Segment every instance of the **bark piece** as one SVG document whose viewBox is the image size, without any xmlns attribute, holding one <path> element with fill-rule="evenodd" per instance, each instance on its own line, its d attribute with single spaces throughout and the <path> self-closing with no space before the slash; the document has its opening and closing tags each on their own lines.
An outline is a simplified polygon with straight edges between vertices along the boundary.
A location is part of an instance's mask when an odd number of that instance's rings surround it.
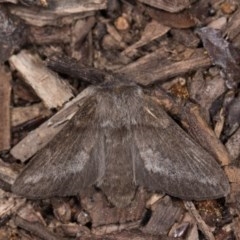
<svg viewBox="0 0 240 240">
<path fill-rule="evenodd" d="M 158 10 L 151 8 L 147 8 L 147 13 L 155 20 L 165 25 L 170 27 L 175 28 L 183 29 L 192 27 L 196 25 L 199 21 L 193 15 L 189 10 L 185 10 L 181 12 L 177 13 L 171 13 L 160 10 Z"/>
<path fill-rule="evenodd" d="M 223 30 L 227 23 L 227 18 L 225 17 L 221 17 L 209 23 L 207 26 L 214 29 Z"/>
<path fill-rule="evenodd" d="M 173 35 L 173 39 L 180 43 L 189 48 L 197 48 L 200 42 L 199 38 L 191 31 L 193 30 L 187 29 L 171 29 L 170 33 Z"/>
<path fill-rule="evenodd" d="M 230 18 L 228 22 L 228 23 L 225 28 L 224 35 L 227 35 L 228 39 L 232 42 L 239 47 L 240 46 L 239 43 L 240 31 L 239 27 L 240 21 L 240 9 L 238 9 Z"/>
<path fill-rule="evenodd" d="M 24 199 L 18 199 L 10 198 L 6 198 L 6 196 L 0 198 L 0 216 L 1 220 L 8 217 L 9 216 L 16 213 L 16 212 L 26 204 L 26 200 Z"/>
<path fill-rule="evenodd" d="M 126 54 L 127 54 L 135 49 L 143 46 L 153 40 L 162 36 L 168 32 L 170 28 L 161 24 L 154 20 L 153 20 L 149 23 L 148 23 L 143 32 L 141 36 L 141 39 L 132 45 L 128 47 L 121 53 Z"/>
<path fill-rule="evenodd" d="M 234 183 L 239 183 L 240 185 L 240 168 L 235 166 L 226 166 L 224 169 L 228 177 L 229 181 L 229 182 Z"/>
<path fill-rule="evenodd" d="M 233 227 L 235 236 L 237 240 L 240 239 L 240 217 L 239 216 L 233 220 Z"/>
<path fill-rule="evenodd" d="M 18 215 L 15 217 L 14 221 L 17 226 L 26 230 L 30 232 L 34 235 L 42 239 L 51 240 L 58 240 L 63 239 L 49 230 L 46 226 L 46 224 L 40 213 L 35 211 L 32 206 L 29 204 L 24 207 L 18 211 Z"/>
<path fill-rule="evenodd" d="M 182 122 L 186 127 L 190 135 L 205 149 L 221 163 L 221 165 L 228 165 L 230 162 L 230 158 L 228 153 L 225 147 L 221 142 L 216 136 L 214 132 L 208 125 L 206 121 L 201 117 L 201 113 L 199 109 L 196 105 L 188 104 L 187 104 L 184 110 L 184 112 L 182 116 Z"/>
<path fill-rule="evenodd" d="M 11 78 L 11 74 L 7 72 L 6 71 L 3 66 L 0 66 L 0 117 L 0 151 L 2 150 L 6 150 L 10 148 L 10 141 L 11 137 L 10 126 L 10 104 L 11 86 L 11 82 L 10 84 Z"/>
<path fill-rule="evenodd" d="M 14 184 L 13 183 L 15 180 L 18 174 L 11 166 L 11 165 L 4 162 L 0 159 L 0 179 L 10 184 Z"/>
<path fill-rule="evenodd" d="M 207 27 L 206 27 L 199 29 L 197 32 L 200 36 L 202 40 L 203 44 L 207 51 L 213 62 L 213 63 L 222 68 L 222 70 L 226 79 L 226 84 L 228 88 L 236 88 L 238 83 L 240 82 L 239 77 L 240 71 L 240 67 L 238 63 L 240 58 L 240 55 L 238 49 L 237 49 L 230 43 L 224 39 L 220 31 Z"/>
<path fill-rule="evenodd" d="M 233 96 L 234 98 L 228 104 L 227 102 L 226 109 L 226 113 L 225 134 L 228 136 L 232 135 L 235 131 L 236 132 L 240 125 L 240 95 L 236 96 L 238 97 Z M 226 101 L 228 96 L 226 94 Z"/>
<path fill-rule="evenodd" d="M 155 0 L 139 0 L 139 1 L 151 6 L 170 12 L 178 12 L 186 8 L 190 7 L 190 3 L 189 0 Z"/>
<path fill-rule="evenodd" d="M 130 222 L 136 222 L 142 218 L 145 207 L 146 196 L 146 192 L 140 189 L 137 193 L 132 203 L 128 206 L 124 208 L 118 208 L 109 206 L 108 202 L 102 193 L 98 192 L 94 194 L 92 198 L 86 197 L 81 200 L 81 204 L 84 209 L 89 213 L 92 220 L 92 226 L 96 228 L 100 226 L 113 224 L 112 225 L 115 230 L 115 223 L 120 224 Z M 101 229 L 96 229 L 97 232 Z M 108 231 L 102 229 L 101 231 Z M 139 227 L 139 223 L 138 224 Z"/>
<path fill-rule="evenodd" d="M 96 21 L 95 17 L 90 17 L 85 20 L 80 20 L 76 21 L 76 22 L 72 28 L 72 34 L 71 38 L 72 52 L 71 54 L 73 58 L 79 59 L 81 57 L 79 53 L 84 40 L 87 36 L 93 27 L 95 25 Z"/>
<path fill-rule="evenodd" d="M 211 61 L 209 57 L 200 49 L 199 49 L 193 54 L 188 57 L 188 58 L 181 61 L 176 61 L 169 59 L 171 57 L 163 50 L 165 49 L 160 48 L 154 52 L 146 55 L 134 62 L 116 71 L 125 74 L 132 78 L 135 81 L 140 84 L 145 86 L 150 85 L 157 82 L 162 82 L 168 79 L 194 70 L 203 67 L 207 67 L 211 65 Z"/>
<path fill-rule="evenodd" d="M 190 223 L 188 222 L 184 222 L 180 224 L 179 224 L 173 228 L 171 230 L 169 233 L 170 236 L 174 237 L 178 238 L 176 237 L 181 237 L 185 235 L 186 235 L 186 233 L 189 227 Z"/>
<path fill-rule="evenodd" d="M 71 219 L 71 208 L 69 203 L 61 199 L 56 198 L 51 201 L 53 209 L 54 216 L 60 221 L 63 223 L 68 223 Z"/>
<path fill-rule="evenodd" d="M 79 224 L 84 226 L 85 225 L 91 221 L 90 216 L 84 209 L 79 209 L 79 207 L 76 211 L 75 209 L 74 220 L 75 218 L 78 224 L 79 222 Z"/>
<path fill-rule="evenodd" d="M 106 236 L 106 235 L 111 233 L 118 232 L 125 230 L 137 229 L 140 225 L 141 221 L 140 220 L 136 222 L 131 222 L 116 224 L 111 224 L 97 227 L 92 229 L 92 233 L 95 235 L 99 235 Z"/>
<path fill-rule="evenodd" d="M 39 150 L 43 147 L 56 135 L 73 116 L 78 109 L 79 101 L 83 98 L 88 94 L 88 90 L 85 90 L 70 102 L 66 104 L 64 108 L 57 113 L 51 118 L 36 129 L 30 133 L 16 145 L 12 148 L 10 152 L 16 159 L 20 159 L 23 162 L 30 158 L 32 156 Z"/>
<path fill-rule="evenodd" d="M 40 223 L 36 222 L 30 222 L 18 216 L 15 219 L 15 224 L 19 227 L 25 229 L 25 230 L 30 232 L 34 235 L 40 238 L 40 239 L 47 240 L 62 240 L 64 239 L 48 230 L 49 229 Z"/>
<path fill-rule="evenodd" d="M 212 105 L 212 103 L 226 91 L 225 83 L 223 78 L 219 75 L 207 77 L 204 77 L 202 71 L 197 71 L 196 73 L 191 80 L 189 84 L 189 90 L 190 98 L 197 102 L 204 110 L 207 117 L 207 120 L 209 120 L 209 111 Z"/>
<path fill-rule="evenodd" d="M 226 144 L 226 147 L 230 155 L 232 161 L 237 159 L 240 155 L 240 127 L 228 140 Z"/>
<path fill-rule="evenodd" d="M 107 1 L 105 0 L 81 0 L 83 1 L 75 0 L 71 0 L 67 1 L 63 0 L 51 0 L 53 1 L 49 1 L 48 9 L 56 14 L 60 15 L 65 14 L 70 14 L 83 12 L 90 11 L 94 11 L 102 9 L 105 9 L 107 6 Z"/>
<path fill-rule="evenodd" d="M 51 0 L 50 1 L 48 0 L 19 0 L 19 2 L 23 5 L 28 7 L 32 6 L 36 5 L 34 6 L 48 7 L 49 2 L 51 2 Z"/>
<path fill-rule="evenodd" d="M 168 233 L 173 224 L 177 221 L 179 221 L 182 216 L 183 212 L 183 209 L 179 207 L 173 205 L 172 201 L 171 201 L 170 197 L 167 196 L 157 203 L 155 204 L 151 218 L 145 227 L 143 227 L 143 232 L 155 235 L 164 235 Z"/>
<path fill-rule="evenodd" d="M 26 22 L 27 24 L 40 27 L 48 25 L 57 26 L 66 25 L 70 24 L 74 21 L 80 19 L 90 16 L 94 15 L 93 11 L 80 12 L 72 13 L 72 14 L 64 12 L 63 13 L 44 9 L 34 8 L 28 8 L 20 6 L 16 5 L 18 6 L 13 6 L 9 9 L 12 14 L 17 16 Z"/>
<path fill-rule="evenodd" d="M 10 3 L 17 4 L 18 2 L 18 0 L 0 0 L 0 3 L 5 3 L 9 2 Z"/>
<path fill-rule="evenodd" d="M 169 234 L 170 237 L 176 237 L 174 238 L 184 237 L 185 240 L 199 240 L 198 228 L 197 227 L 196 220 L 189 214 L 191 213 L 186 212 L 181 222 L 182 223 L 178 223 L 174 224 L 174 225 L 170 231 Z"/>
<path fill-rule="evenodd" d="M 43 118 L 48 116 L 52 113 L 41 103 L 37 103 L 39 104 L 35 104 L 28 106 L 24 107 L 20 107 L 12 108 L 11 111 L 11 123 L 12 127 L 14 127 L 36 118 Z"/>
<path fill-rule="evenodd" d="M 76 59 L 70 58 L 66 56 L 52 56 L 51 58 L 47 59 L 47 66 L 53 70 L 60 73 L 65 74 L 73 78 L 75 78 L 88 82 L 92 84 L 99 84 L 103 82 L 106 76 L 106 72 L 105 74 L 104 71 L 94 68 L 88 67 L 86 67 L 79 63 Z"/>
<path fill-rule="evenodd" d="M 147 201 L 146 204 L 146 208 L 151 208 L 152 206 L 153 205 L 165 196 L 165 194 L 154 193 Z"/>
<path fill-rule="evenodd" d="M 59 28 L 51 26 L 39 27 L 35 27 L 35 26 L 30 28 L 30 34 L 29 38 L 32 43 L 35 44 L 44 45 L 42 44 L 59 43 L 70 43 L 71 39 L 71 28 L 68 26 Z"/>
<path fill-rule="evenodd" d="M 48 69 L 44 65 L 38 56 L 23 50 L 18 55 L 14 55 L 10 58 L 10 62 L 20 73 L 25 81 L 34 89 L 36 93 L 43 101 L 45 105 L 49 108 L 57 108 L 61 106 L 73 96 L 70 85 Z"/>
<path fill-rule="evenodd" d="M 104 240 L 130 240 L 128 239 L 135 240 L 172 240 L 176 240 L 176 238 L 173 238 L 165 236 L 154 236 L 150 234 L 146 234 L 140 231 L 133 229 L 135 230 L 125 230 L 120 232 L 116 232 L 109 234 L 104 235 Z M 103 236 L 99 236 L 93 235 L 89 237 L 84 237 L 80 239 L 82 240 L 102 240 L 103 238 Z M 184 240 L 181 238 L 177 239 L 180 240 Z"/>
<path fill-rule="evenodd" d="M 236 215 L 240 216 L 240 189 L 239 191 L 240 187 L 240 182 L 235 182 L 237 183 L 232 183 L 230 184 L 231 190 L 228 198 L 227 199 L 227 203 L 231 206 L 231 210 L 233 214 L 238 214 Z"/>
<path fill-rule="evenodd" d="M 74 223 L 60 224 L 58 223 L 55 229 L 56 232 L 58 233 L 58 232 L 62 235 L 69 237 L 76 237 L 73 239 L 80 239 L 78 240 L 84 239 L 88 236 L 91 236 L 91 233 L 89 228 L 83 225 L 78 224 Z M 77 236 L 80 236 L 80 238 L 77 238 Z"/>
<path fill-rule="evenodd" d="M 21 102 L 26 102 L 30 104 L 33 103 L 40 102 L 40 100 L 38 96 L 37 96 L 32 88 L 24 82 L 22 81 L 19 78 L 15 80 L 13 86 L 13 101 L 14 105 L 19 106 Z"/>
</svg>

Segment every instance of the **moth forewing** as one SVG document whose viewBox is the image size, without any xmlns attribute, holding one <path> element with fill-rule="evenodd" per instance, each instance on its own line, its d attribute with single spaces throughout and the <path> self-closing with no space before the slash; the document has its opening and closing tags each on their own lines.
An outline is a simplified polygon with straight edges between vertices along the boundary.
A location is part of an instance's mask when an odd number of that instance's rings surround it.
<svg viewBox="0 0 240 240">
<path fill-rule="evenodd" d="M 146 105 L 145 109 L 150 109 L 144 113 L 142 120 L 142 127 L 135 130 L 134 135 L 139 155 L 138 157 L 140 166 L 138 169 L 143 172 L 139 175 L 138 184 L 143 185 L 147 188 L 157 191 L 162 191 L 170 195 L 184 199 L 193 200 L 215 199 L 225 196 L 229 193 L 229 185 L 228 180 L 221 168 L 213 157 L 201 147 L 193 141 L 185 131 L 180 127 L 153 101 L 149 97 L 149 101 L 145 101 Z"/>
</svg>

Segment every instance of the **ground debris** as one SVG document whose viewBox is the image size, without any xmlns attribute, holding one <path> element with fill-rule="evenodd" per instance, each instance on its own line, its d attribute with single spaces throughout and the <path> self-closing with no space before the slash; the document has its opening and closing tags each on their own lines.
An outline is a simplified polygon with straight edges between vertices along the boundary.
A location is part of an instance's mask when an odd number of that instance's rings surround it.
<svg viewBox="0 0 240 240">
<path fill-rule="evenodd" d="M 240 124 L 239 63 L 240 33 L 239 29 L 240 13 L 238 1 L 194 0 L 130 0 L 81 0 L 0 0 L 0 123 L 0 239 L 39 239 L 128 240 L 158 239 L 167 240 L 225 240 L 240 239 L 239 223 L 240 219 Z M 193 202 L 181 200 L 167 195 L 163 192 L 148 191 L 139 186 L 130 205 L 120 208 L 115 207 L 97 186 L 87 189 L 75 196 L 28 200 L 11 193 L 11 187 L 18 175 L 35 154 L 51 142 L 54 136 L 58 134 L 81 107 L 87 97 L 96 85 L 108 82 L 112 78 L 134 80 L 142 89 L 145 95 L 166 111 L 183 130 L 200 146 L 216 159 L 227 175 L 231 189 L 229 195 L 220 199 Z"/>
</svg>

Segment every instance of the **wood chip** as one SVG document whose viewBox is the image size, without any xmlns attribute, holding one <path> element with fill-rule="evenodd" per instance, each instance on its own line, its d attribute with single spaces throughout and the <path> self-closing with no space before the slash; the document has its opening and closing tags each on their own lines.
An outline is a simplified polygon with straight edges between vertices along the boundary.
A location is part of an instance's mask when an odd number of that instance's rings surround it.
<svg viewBox="0 0 240 240">
<path fill-rule="evenodd" d="M 61 106 L 73 96 L 70 85 L 59 77 L 54 73 L 44 66 L 44 65 L 40 59 L 37 55 L 33 55 L 29 52 L 22 50 L 18 55 L 13 55 L 10 59 L 10 63 L 19 71 L 23 78 L 23 80 L 33 88 L 38 96 L 42 99 L 45 105 L 49 108 L 57 108 Z"/>
<path fill-rule="evenodd" d="M 209 126 L 202 116 L 200 110 L 196 105 L 189 104 L 191 103 L 187 104 L 184 111 L 182 115 L 182 122 L 186 127 L 188 129 L 188 133 L 205 149 L 213 156 L 224 166 L 229 164 L 230 162 L 230 158 L 228 153 L 225 147 L 222 143 L 216 136 L 214 132 Z"/>
<path fill-rule="evenodd" d="M 44 45 L 42 44 L 59 43 L 70 43 L 71 39 L 71 28 L 68 26 L 60 28 L 52 27 L 53 26 L 48 26 L 46 27 L 30 27 L 29 36 L 30 41 L 35 44 Z"/>
<path fill-rule="evenodd" d="M 121 16 L 119 17 L 115 20 L 114 24 L 117 29 L 118 30 L 123 31 L 129 29 L 129 24 L 127 18 L 123 17 L 125 16 Z"/>
<path fill-rule="evenodd" d="M 68 14 L 66 13 L 62 15 L 61 13 L 56 14 L 54 11 L 44 10 L 46 9 L 32 8 L 28 8 L 17 5 L 13 6 L 9 9 L 12 14 L 17 16 L 22 19 L 28 24 L 34 26 L 42 27 L 47 25 L 58 26 L 63 25 L 70 24 L 74 21 L 80 19 L 90 16 L 91 16 L 95 15 L 93 11 L 82 12 L 73 14 L 74 15 Z"/>
<path fill-rule="evenodd" d="M 240 239 L 240 217 L 238 217 L 234 219 L 233 222 L 233 227 L 235 235 L 235 236 L 237 240 Z"/>
<path fill-rule="evenodd" d="M 240 9 L 238 9 L 233 15 L 230 19 L 228 23 L 225 28 L 224 35 L 228 35 L 226 36 L 228 37 L 230 41 L 234 43 L 236 38 L 239 36 L 240 32 L 239 26 L 240 22 Z"/>
<path fill-rule="evenodd" d="M 161 24 L 154 20 L 153 20 L 149 23 L 148 23 L 143 32 L 141 36 L 141 39 L 132 45 L 126 48 L 122 53 L 123 54 L 129 54 L 129 53 L 137 48 L 141 47 L 153 40 L 162 36 L 168 32 L 170 28 L 166 26 Z"/>
<path fill-rule="evenodd" d="M 189 10 L 185 10 L 181 12 L 177 13 L 171 13 L 160 10 L 158 10 L 151 8 L 147 8 L 147 12 L 152 18 L 161 23 L 165 25 L 170 27 L 175 28 L 183 29 L 193 27 L 199 22 L 191 13 Z"/>
<path fill-rule="evenodd" d="M 183 209 L 179 207 L 173 205 L 172 200 L 167 195 L 166 197 L 162 199 L 157 203 L 155 204 L 151 219 L 149 221 L 145 227 L 143 227 L 143 232 L 155 235 L 160 235 L 167 234 L 174 223 L 180 219 L 183 213 Z"/>
<path fill-rule="evenodd" d="M 6 150 L 10 148 L 10 141 L 11 137 L 10 126 L 10 104 L 11 84 L 11 74 L 6 71 L 3 66 L 0 66 L 0 116 L 0 151 L 2 150 Z"/>
<path fill-rule="evenodd" d="M 200 40 L 192 30 L 188 29 L 173 29 L 175 28 L 171 29 L 170 34 L 172 35 L 173 39 L 180 43 L 189 48 L 197 48 L 200 42 Z"/>
<path fill-rule="evenodd" d="M 64 236 L 75 237 L 72 239 L 76 239 L 80 240 L 85 239 L 85 236 L 91 236 L 90 229 L 87 227 L 86 226 L 75 223 L 59 224 L 58 222 L 55 230 L 57 232 L 63 233 Z M 79 237 L 80 235 L 80 239 Z"/>
<path fill-rule="evenodd" d="M 63 240 L 63 238 L 53 233 L 46 227 L 40 223 L 36 222 L 30 222 L 18 216 L 15 219 L 15 224 L 19 227 L 25 229 L 25 230 L 30 232 L 34 235 L 40 238 L 40 239 L 49 240 Z"/>
<path fill-rule="evenodd" d="M 79 59 L 81 58 L 81 54 L 79 54 L 80 50 L 80 46 L 81 47 L 84 40 L 89 33 L 93 27 L 95 25 L 96 21 L 95 17 L 89 17 L 86 21 L 82 20 L 80 20 L 76 21 L 76 22 L 72 28 L 72 38 L 71 42 L 72 48 L 72 54 L 71 54 L 75 59 Z"/>
<path fill-rule="evenodd" d="M 14 171 L 10 164 L 5 163 L 5 162 L 1 160 L 3 159 L 0 159 L 0 179 L 10 184 L 14 184 L 13 183 L 15 180 L 18 174 L 16 171 Z"/>
<path fill-rule="evenodd" d="M 94 228 L 92 229 L 92 233 L 95 235 L 104 235 L 115 232 L 119 232 L 125 230 L 135 229 L 139 227 L 141 222 L 142 221 L 136 221 L 138 222 L 133 222 L 118 224 L 111 224 Z"/>
<path fill-rule="evenodd" d="M 185 73 L 190 72 L 198 68 L 207 67 L 211 65 L 211 61 L 209 57 L 205 54 L 203 50 L 200 49 L 196 55 L 191 56 L 187 59 L 180 61 L 172 61 L 172 62 L 168 59 L 164 49 L 160 48 L 152 53 L 148 54 L 134 62 L 116 71 L 118 72 L 126 74 L 131 77 L 132 75 L 132 79 L 138 83 L 145 86 L 150 85 L 157 82 L 162 82 L 168 79 Z"/>
<path fill-rule="evenodd" d="M 176 238 L 174 238 L 163 236 L 154 236 L 150 234 L 146 234 L 140 231 L 133 229 L 135 230 L 131 230 L 115 231 L 114 233 L 105 235 L 104 238 L 106 240 L 130 240 L 128 239 L 135 240 L 172 240 L 176 240 Z M 103 240 L 103 236 L 101 235 L 99 236 L 93 235 L 89 237 L 81 237 L 81 240 Z M 181 240 L 181 238 L 180 238 L 177 240 Z"/>
<path fill-rule="evenodd" d="M 0 3 L 4 3 L 9 2 L 10 3 L 17 4 L 18 2 L 18 0 L 0 0 Z"/>
<path fill-rule="evenodd" d="M 150 198 L 146 203 L 146 208 L 151 208 L 152 204 L 153 205 L 158 201 L 166 195 L 164 194 L 158 194 L 157 193 L 153 194 Z"/>
<path fill-rule="evenodd" d="M 101 226 L 106 226 L 110 225 L 109 232 L 111 228 L 122 228 L 118 225 L 123 223 L 122 227 L 126 227 L 125 223 L 134 222 L 134 226 L 138 223 L 138 228 L 145 209 L 146 192 L 140 189 L 137 193 L 135 198 L 130 205 L 124 208 L 118 208 L 109 206 L 108 202 L 104 195 L 100 192 L 96 192 L 90 197 L 88 196 L 81 199 L 81 205 L 89 214 L 92 220 L 92 227 L 99 230 L 98 227 Z M 107 231 L 104 227 L 102 230 Z"/>
<path fill-rule="evenodd" d="M 211 22 L 207 25 L 208 27 L 221 30 L 226 26 L 227 22 L 227 18 L 225 17 L 221 17 Z"/>
<path fill-rule="evenodd" d="M 171 237 L 173 237 L 177 238 L 185 236 L 185 240 L 199 240 L 199 236 L 197 227 L 196 220 L 187 212 L 186 212 L 181 222 L 182 223 L 178 223 L 174 224 L 168 235 Z"/>
<path fill-rule="evenodd" d="M 34 104 L 29 106 L 21 107 L 16 107 L 11 109 L 11 123 L 12 127 L 14 127 L 39 117 L 46 117 L 50 115 L 52 113 L 42 104 L 44 103 L 37 103 L 39 104 Z"/>
<path fill-rule="evenodd" d="M 218 73 L 215 77 L 211 76 L 206 77 L 202 72 L 203 71 L 197 71 L 192 77 L 188 87 L 190 96 L 190 98 L 200 105 L 204 112 L 205 117 L 206 115 L 206 119 L 209 123 L 210 116 L 209 115 L 210 108 L 212 107 L 212 103 L 223 94 L 226 90 L 225 82 L 223 78 Z"/>
<path fill-rule="evenodd" d="M 236 215 L 240 216 L 240 209 L 239 205 L 240 199 L 240 182 L 232 182 L 234 183 L 230 183 L 230 187 L 231 187 L 230 193 L 227 199 L 227 203 L 231 206 L 231 210 L 233 214 L 238 214 Z"/>
<path fill-rule="evenodd" d="M 17 212 L 26 202 L 26 200 L 24 199 L 5 198 L 1 198 L 0 201 L 0 218 L 3 219 L 8 216 Z"/>
<path fill-rule="evenodd" d="M 61 0 L 57 0 L 59 1 L 55 1 L 54 4 L 51 5 L 53 6 L 49 6 L 50 10 L 59 15 L 68 14 L 79 13 L 89 11 L 94 11 L 104 9 L 106 9 L 107 5 L 107 0 L 81 0 L 83 1 L 75 0 L 67 0 L 69 1 Z"/>
<path fill-rule="evenodd" d="M 232 161 L 236 159 L 240 156 L 240 129 L 238 129 L 229 139 L 226 144 L 226 147 L 230 155 Z"/>
<path fill-rule="evenodd" d="M 190 7 L 190 3 L 189 0 L 155 0 L 138 0 L 141 2 L 154 7 L 157 8 L 170 12 L 178 12 L 186 8 Z"/>
<path fill-rule="evenodd" d="M 229 182 L 234 183 L 240 183 L 240 168 L 235 166 L 226 166 L 224 169 L 228 177 L 229 181 Z"/>
</svg>

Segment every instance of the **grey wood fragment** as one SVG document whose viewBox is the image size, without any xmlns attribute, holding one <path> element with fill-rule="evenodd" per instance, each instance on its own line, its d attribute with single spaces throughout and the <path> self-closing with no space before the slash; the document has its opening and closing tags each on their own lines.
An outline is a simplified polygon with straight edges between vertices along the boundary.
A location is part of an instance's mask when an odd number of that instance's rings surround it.
<svg viewBox="0 0 240 240">
<path fill-rule="evenodd" d="M 189 0 L 138 0 L 141 2 L 154 7 L 157 8 L 167 11 L 172 12 L 178 12 L 186 8 L 190 7 L 190 3 Z"/>
<path fill-rule="evenodd" d="M 10 148 L 10 141 L 11 137 L 10 126 L 10 103 L 11 85 L 10 80 L 11 82 L 11 74 L 7 72 L 6 71 L 3 66 L 0 66 L 0 117 L 0 151 L 2 150 L 6 150 Z"/>
<path fill-rule="evenodd" d="M 231 160 L 235 160 L 236 158 L 240 156 L 240 127 L 229 139 L 226 144 L 226 147 L 230 155 L 231 159 Z"/>
<path fill-rule="evenodd" d="M 183 209 L 179 207 L 173 205 L 172 200 L 167 195 L 166 197 L 157 203 L 156 202 L 157 205 L 153 211 L 152 217 L 151 218 L 147 224 L 143 229 L 143 232 L 155 235 L 160 235 L 167 234 L 172 226 L 176 221 L 180 220 L 181 217 L 183 212 Z"/>
<path fill-rule="evenodd" d="M 42 103 L 39 103 L 28 106 L 20 107 L 16 107 L 11 109 L 11 123 L 12 127 L 17 126 L 38 117 L 46 117 L 50 115 L 51 113 Z"/>
<path fill-rule="evenodd" d="M 211 65 L 211 61 L 209 57 L 205 54 L 203 50 L 196 51 L 197 55 L 190 56 L 190 58 L 179 61 L 172 61 L 167 58 L 168 57 L 162 48 L 159 49 L 152 53 L 148 54 L 134 62 L 116 71 L 120 73 L 126 74 L 131 77 L 131 75 L 133 80 L 142 85 L 149 85 L 153 84 L 157 82 L 161 82 L 165 81 L 170 78 L 183 74 L 187 72 L 190 72 L 199 68 L 205 67 L 209 67 Z"/>
</svg>

